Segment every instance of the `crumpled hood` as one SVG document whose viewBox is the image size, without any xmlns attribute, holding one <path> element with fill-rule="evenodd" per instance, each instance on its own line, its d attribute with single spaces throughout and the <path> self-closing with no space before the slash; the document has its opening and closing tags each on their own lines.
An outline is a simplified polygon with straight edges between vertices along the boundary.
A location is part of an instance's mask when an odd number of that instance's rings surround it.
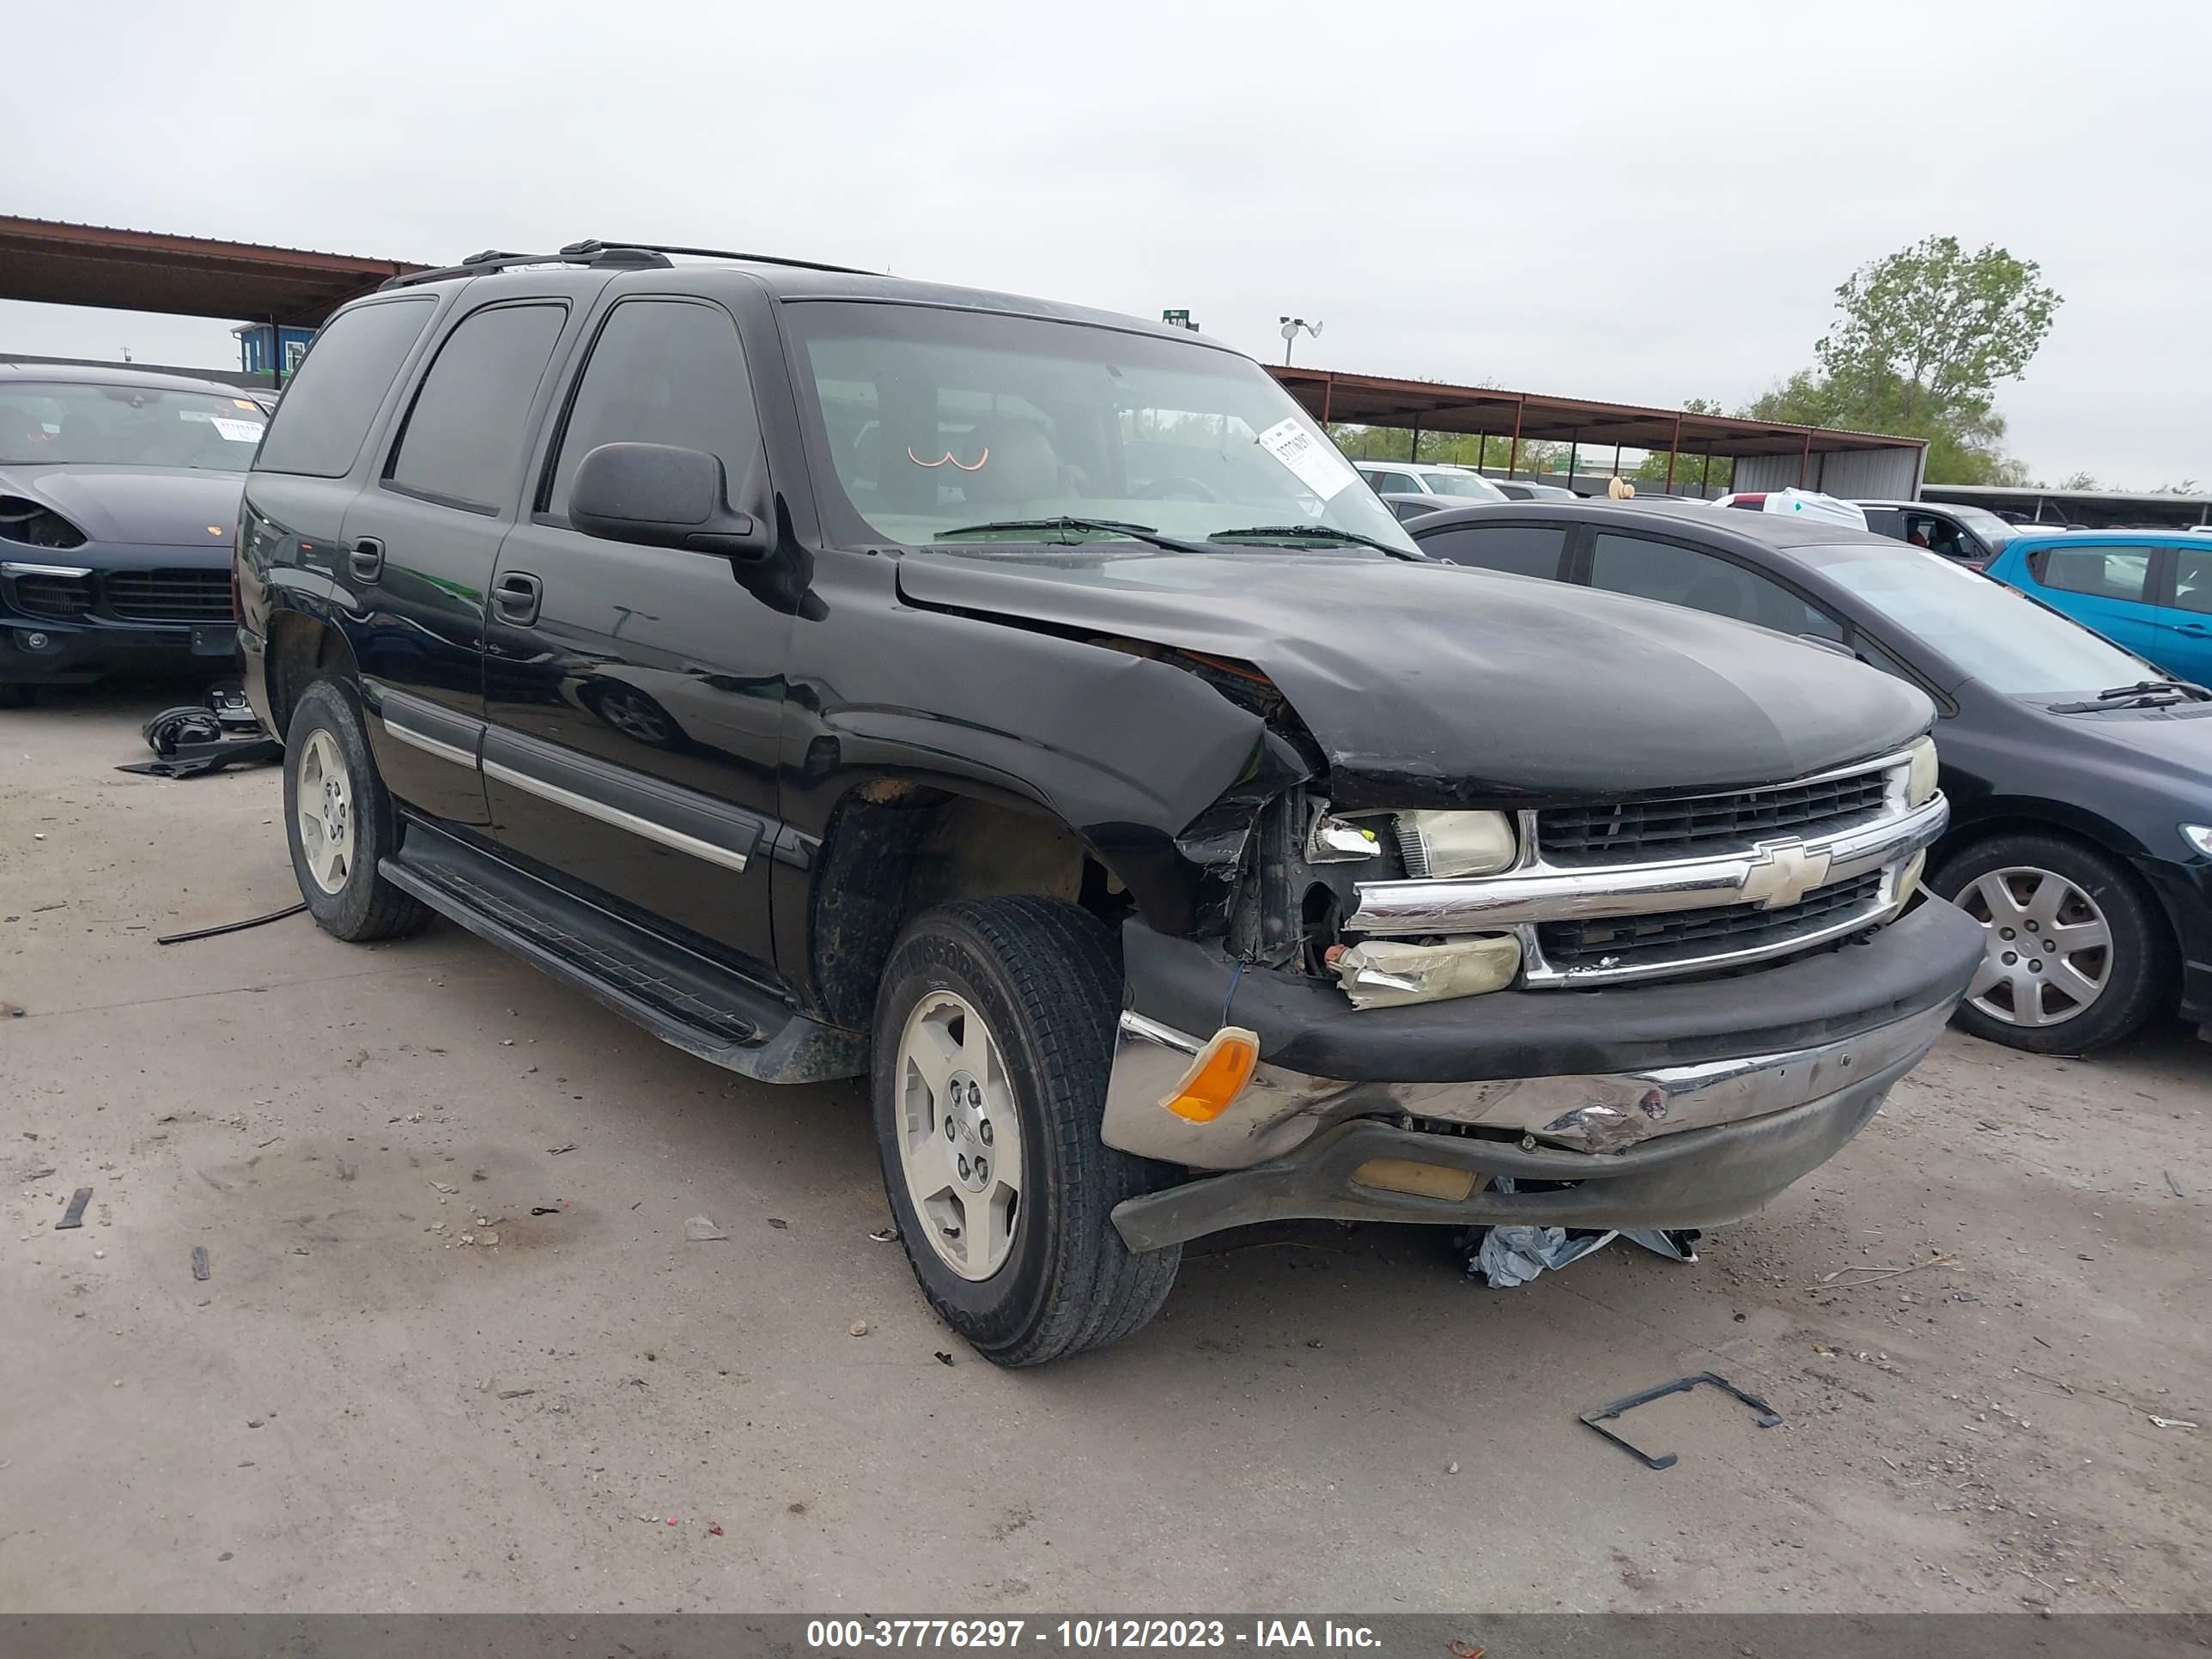
<svg viewBox="0 0 2212 1659">
<path fill-rule="evenodd" d="M 242 498 L 243 473 L 158 467 L 86 465 L 12 465 L 0 468 L 0 492 L 27 496 L 68 519 L 91 541 L 107 544 L 210 548 L 228 557 Z"/>
<path fill-rule="evenodd" d="M 1344 806 L 1469 805 L 1600 799 L 1771 783 L 1898 749 L 1927 729 L 1934 708 L 1920 691 L 1832 652 L 1680 607 L 1452 566 L 1263 549 L 1203 556 L 1091 546 L 1051 550 L 1009 546 L 904 555 L 897 567 L 901 592 L 909 602 L 1130 638 L 1242 659 L 1267 672 L 1328 754 L 1335 801 Z"/>
</svg>

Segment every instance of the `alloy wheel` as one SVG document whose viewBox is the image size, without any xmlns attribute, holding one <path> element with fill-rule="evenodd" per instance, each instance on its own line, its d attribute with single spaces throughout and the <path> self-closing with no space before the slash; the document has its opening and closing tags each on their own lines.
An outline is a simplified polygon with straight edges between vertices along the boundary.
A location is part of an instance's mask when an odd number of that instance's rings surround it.
<svg viewBox="0 0 2212 1659">
<path fill-rule="evenodd" d="M 909 1014 L 901 1039 L 895 1080 L 902 1171 L 928 1245 L 948 1268 L 969 1280 L 988 1279 L 1004 1266 L 1012 1248 L 1021 1206 L 1024 1170 L 1019 1115 L 1000 1049 L 975 1006 L 957 994 L 940 990 L 921 997 Z"/>
<path fill-rule="evenodd" d="M 327 730 L 318 728 L 309 737 L 299 764 L 295 792 L 296 818 L 301 848 L 309 872 L 323 891 L 334 896 L 343 892 L 352 872 L 356 846 L 355 797 L 351 777 L 334 736 Z"/>
</svg>

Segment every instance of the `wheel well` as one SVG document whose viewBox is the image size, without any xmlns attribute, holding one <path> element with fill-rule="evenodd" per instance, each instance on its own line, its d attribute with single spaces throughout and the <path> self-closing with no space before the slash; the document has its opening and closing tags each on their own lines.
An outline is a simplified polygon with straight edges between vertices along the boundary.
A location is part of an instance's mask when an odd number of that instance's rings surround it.
<svg viewBox="0 0 2212 1659">
<path fill-rule="evenodd" d="M 851 1029 L 866 1028 L 884 963 L 898 935 L 914 915 L 947 901 L 1021 894 L 1058 898 L 1079 903 L 1112 927 L 1133 907 L 1124 887 L 1075 831 L 1046 813 L 902 781 L 860 786 L 842 800 L 833 814 L 815 868 L 810 904 L 812 974 L 821 1009 L 830 1018 Z"/>
<path fill-rule="evenodd" d="M 333 678 L 358 680 L 358 665 L 349 643 L 337 629 L 319 619 L 296 611 L 283 611 L 271 620 L 265 670 L 269 700 L 276 735 L 281 738 L 288 729 L 298 698 L 307 685 L 320 678 Z"/>
</svg>

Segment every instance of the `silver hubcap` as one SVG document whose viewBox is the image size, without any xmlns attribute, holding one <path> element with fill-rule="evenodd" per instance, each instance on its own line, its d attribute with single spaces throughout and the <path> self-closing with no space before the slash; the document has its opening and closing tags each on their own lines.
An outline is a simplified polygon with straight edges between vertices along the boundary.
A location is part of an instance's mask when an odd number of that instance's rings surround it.
<svg viewBox="0 0 2212 1659">
<path fill-rule="evenodd" d="M 981 1018 L 964 999 L 946 991 L 922 997 L 910 1014 L 901 1039 L 896 1073 L 898 1137 L 902 1173 L 925 1237 L 941 1261 L 965 1279 L 985 1280 L 1001 1268 L 1011 1249 L 1020 1209 L 1023 1164 L 1019 1120 L 1001 1054 Z"/>
<path fill-rule="evenodd" d="M 1979 878 L 1959 894 L 1957 902 L 1985 927 L 1985 957 L 1967 992 L 1969 1004 L 1994 1019 L 2024 1027 L 2045 1027 L 2063 1024 L 2088 1009 L 2103 993 L 2112 969 L 2112 937 L 2109 923 L 2092 898 L 2076 884 L 2053 872 L 2027 866 L 1996 870 Z"/>
<path fill-rule="evenodd" d="M 296 822 L 301 847 L 307 869 L 319 887 L 328 895 L 342 892 L 352 871 L 355 845 L 353 792 L 350 777 L 334 738 L 325 730 L 317 730 L 310 736 L 299 763 L 295 789 Z"/>
</svg>

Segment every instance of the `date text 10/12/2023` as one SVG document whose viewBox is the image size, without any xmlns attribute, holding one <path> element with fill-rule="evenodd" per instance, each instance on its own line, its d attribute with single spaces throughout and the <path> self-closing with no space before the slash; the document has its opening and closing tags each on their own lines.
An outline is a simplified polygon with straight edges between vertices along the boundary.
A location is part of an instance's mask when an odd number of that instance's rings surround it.
<svg viewBox="0 0 2212 1659">
<path fill-rule="evenodd" d="M 905 1648 L 1031 1649 L 1043 1644 L 1048 1651 L 1085 1652 L 1115 1649 L 1380 1649 L 1382 1637 L 1367 1625 L 1323 1619 L 1180 1619 L 1113 1618 L 1057 1620 L 894 1618 L 809 1620 L 805 1630 L 808 1648 L 834 1652 Z M 1470 1649 L 1461 1659 L 1480 1659 L 1480 1649 Z"/>
</svg>

